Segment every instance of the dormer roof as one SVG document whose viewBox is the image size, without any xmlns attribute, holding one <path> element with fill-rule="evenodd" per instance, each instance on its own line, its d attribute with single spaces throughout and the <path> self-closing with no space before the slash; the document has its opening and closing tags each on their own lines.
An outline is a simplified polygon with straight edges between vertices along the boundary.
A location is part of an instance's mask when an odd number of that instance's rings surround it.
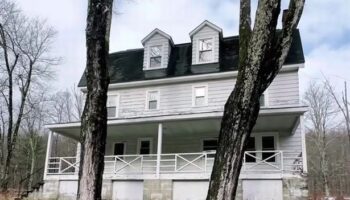
<svg viewBox="0 0 350 200">
<path fill-rule="evenodd" d="M 204 21 L 193 30 L 189 33 L 189 34 L 192 39 L 192 36 L 202 29 L 203 27 L 207 26 L 219 32 L 219 34 L 222 34 L 222 29 L 216 25 L 207 20 Z"/>
<path fill-rule="evenodd" d="M 157 28 L 155 29 L 150 33 L 141 41 L 143 45 L 151 38 L 156 34 L 159 34 L 166 38 L 170 41 L 171 45 L 174 45 L 174 43 L 171 36 Z"/>
</svg>

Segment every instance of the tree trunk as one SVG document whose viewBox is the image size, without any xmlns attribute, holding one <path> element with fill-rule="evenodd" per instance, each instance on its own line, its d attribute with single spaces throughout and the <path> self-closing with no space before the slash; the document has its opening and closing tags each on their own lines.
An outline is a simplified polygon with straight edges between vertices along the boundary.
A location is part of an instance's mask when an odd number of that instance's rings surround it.
<svg viewBox="0 0 350 200">
<path fill-rule="evenodd" d="M 250 0 L 241 0 L 240 17 L 240 26 L 239 30 L 240 34 L 239 63 L 238 75 L 235 88 L 230 95 L 226 103 L 221 124 L 219 139 L 219 146 L 217 150 L 213 169 L 209 186 L 207 200 L 219 200 L 235 199 L 235 196 L 245 148 L 259 113 L 260 106 L 259 101 L 260 96 L 269 85 L 277 74 L 282 66 L 288 53 L 292 40 L 292 34 L 298 23 L 303 9 L 304 0 L 291 0 L 289 8 L 280 35 L 276 34 L 277 21 L 280 10 L 280 0 L 259 0 L 254 29 L 251 31 L 250 22 Z"/>
<path fill-rule="evenodd" d="M 82 117 L 81 132 L 81 154 L 78 193 L 77 198 L 83 200 L 101 200 L 102 181 L 104 166 L 105 147 L 107 131 L 107 111 L 106 107 L 107 93 L 109 81 L 108 72 L 109 38 L 113 0 L 89 0 L 86 33 L 87 59 L 87 63 L 85 75 L 87 80 L 87 91 L 86 102 Z"/>
</svg>

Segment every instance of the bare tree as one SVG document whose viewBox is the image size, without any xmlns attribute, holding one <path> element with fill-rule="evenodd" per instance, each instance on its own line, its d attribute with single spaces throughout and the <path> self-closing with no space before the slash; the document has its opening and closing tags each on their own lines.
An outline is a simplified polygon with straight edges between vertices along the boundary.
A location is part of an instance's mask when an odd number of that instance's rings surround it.
<svg viewBox="0 0 350 200">
<path fill-rule="evenodd" d="M 304 97 L 305 103 L 309 106 L 309 111 L 306 116 L 309 121 L 308 131 L 309 140 L 313 142 L 313 147 L 317 149 L 317 153 L 319 154 L 319 162 L 310 166 L 320 166 L 321 178 L 325 196 L 330 197 L 329 180 L 329 170 L 328 155 L 327 150 L 332 138 L 327 137 L 329 131 L 332 127 L 331 124 L 334 124 L 334 120 L 333 120 L 337 113 L 337 111 L 334 106 L 333 107 L 334 102 L 331 95 L 325 88 L 326 85 L 314 83 L 312 83 L 307 90 Z"/>
<path fill-rule="evenodd" d="M 219 143 L 212 172 L 207 199 L 234 199 L 235 197 L 238 180 L 242 164 L 243 155 L 251 132 L 256 122 L 260 108 L 259 101 L 260 96 L 273 80 L 284 63 L 290 48 L 293 37 L 293 33 L 298 25 L 304 6 L 304 0 L 290 0 L 289 9 L 284 11 L 282 30 L 277 32 L 276 28 L 278 19 L 280 12 L 281 0 L 259 0 L 253 29 L 251 29 L 251 4 L 250 0 L 240 0 L 239 49 L 239 62 L 238 75 L 234 90 L 231 93 L 225 105 L 221 126 L 219 138 Z"/>
<path fill-rule="evenodd" d="M 341 112 L 342 116 L 344 117 L 346 132 L 348 136 L 348 139 L 350 145 L 350 142 L 350 117 L 349 106 L 350 102 L 348 101 L 347 88 L 347 83 L 345 80 L 344 85 L 344 89 L 342 92 L 342 96 L 339 98 L 335 92 L 335 89 L 327 79 L 325 81 L 325 85 L 328 91 L 334 100 L 338 108 Z"/>
<path fill-rule="evenodd" d="M 0 8 L 4 7 L 11 8 L 12 12 L 8 11 L 0 16 L 0 52 L 1 56 L 0 65 L 1 71 L 5 72 L 0 80 L 3 80 L 1 93 L 1 97 L 5 103 L 6 111 L 4 115 L 6 123 L 6 128 L 5 132 L 6 138 L 2 151 L 6 152 L 4 155 L 4 164 L 2 165 L 1 186 L 3 190 L 7 190 L 11 164 L 17 141 L 18 134 L 23 117 L 28 96 L 35 83 L 39 84 L 51 75 L 50 66 L 57 63 L 58 59 L 51 57 L 49 53 L 53 39 L 56 33 L 53 28 L 46 25 L 45 21 L 37 19 L 29 19 L 25 16 L 17 9 L 15 4 L 11 3 L 6 0 L 0 0 Z"/>
<path fill-rule="evenodd" d="M 82 115 L 81 128 L 81 152 L 79 176 L 78 195 L 78 199 L 85 200 L 90 200 L 101 199 L 102 181 L 104 166 L 104 160 L 107 130 L 107 111 L 106 106 L 108 86 L 109 82 L 108 69 L 109 43 L 110 28 L 111 24 L 113 0 L 89 0 L 86 33 L 87 61 L 85 74 L 87 82 L 87 91 L 85 107 Z"/>
</svg>

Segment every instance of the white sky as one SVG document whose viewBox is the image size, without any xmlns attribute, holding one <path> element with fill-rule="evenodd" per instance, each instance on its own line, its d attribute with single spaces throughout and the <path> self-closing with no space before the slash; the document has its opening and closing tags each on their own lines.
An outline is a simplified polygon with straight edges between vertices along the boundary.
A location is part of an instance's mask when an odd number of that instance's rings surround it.
<svg viewBox="0 0 350 200">
<path fill-rule="evenodd" d="M 148 0 L 118 0 L 115 7 L 117 14 L 113 16 L 110 48 L 111 52 L 142 47 L 141 40 L 156 27 L 171 35 L 176 44 L 190 41 L 189 32 L 206 19 L 222 28 L 225 36 L 237 35 L 238 30 L 239 4 L 238 0 Z M 345 79 L 350 82 L 350 68 L 349 64 L 350 54 L 350 4 L 350 0 L 306 0 L 306 5 L 299 28 L 301 32 L 306 60 L 305 68 L 300 71 L 301 89 L 305 90 L 310 80 L 319 80 L 323 79 L 323 74 L 339 87 Z M 63 58 L 62 63 L 57 66 L 57 76 L 52 85 L 58 90 L 73 86 L 78 83 L 85 66 L 85 28 L 86 22 L 87 0 L 16 0 L 20 7 L 28 16 L 43 18 L 59 32 L 53 47 L 53 53 Z M 289 1 L 283 0 L 283 6 Z M 252 0 L 256 6 L 256 1 Z"/>
</svg>

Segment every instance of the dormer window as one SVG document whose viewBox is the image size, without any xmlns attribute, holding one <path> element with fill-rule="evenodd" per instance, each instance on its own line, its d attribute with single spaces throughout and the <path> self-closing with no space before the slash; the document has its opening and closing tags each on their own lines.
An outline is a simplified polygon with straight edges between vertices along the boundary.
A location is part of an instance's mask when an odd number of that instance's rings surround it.
<svg viewBox="0 0 350 200">
<path fill-rule="evenodd" d="M 151 46 L 150 49 L 150 62 L 149 67 L 150 69 L 155 68 L 160 68 L 161 66 L 161 62 L 162 58 L 161 54 L 162 50 L 161 52 L 162 46 L 160 45 L 156 45 L 158 46 Z"/>
<path fill-rule="evenodd" d="M 208 38 L 206 39 L 200 39 L 199 42 L 199 63 L 203 63 L 210 62 L 213 60 L 213 40 L 212 38 Z"/>
</svg>

